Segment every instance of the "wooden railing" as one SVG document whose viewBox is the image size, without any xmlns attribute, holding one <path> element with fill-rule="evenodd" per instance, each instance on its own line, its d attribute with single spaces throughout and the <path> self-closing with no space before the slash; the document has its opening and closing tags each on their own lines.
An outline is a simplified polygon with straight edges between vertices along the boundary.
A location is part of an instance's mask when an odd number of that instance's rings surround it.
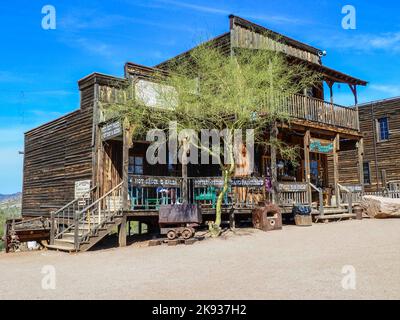
<svg viewBox="0 0 400 320">
<path fill-rule="evenodd" d="M 359 131 L 359 125 L 358 110 L 354 108 L 346 107 L 330 103 L 322 100 L 301 95 L 293 95 L 289 97 L 282 98 L 280 103 L 283 107 L 285 112 L 287 112 L 289 116 L 295 118 L 343 128 L 355 130 Z"/>
</svg>

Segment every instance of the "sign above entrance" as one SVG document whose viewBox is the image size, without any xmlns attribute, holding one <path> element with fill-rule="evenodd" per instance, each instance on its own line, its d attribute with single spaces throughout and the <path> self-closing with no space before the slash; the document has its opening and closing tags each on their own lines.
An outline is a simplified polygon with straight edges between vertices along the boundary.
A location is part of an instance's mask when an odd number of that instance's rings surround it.
<svg viewBox="0 0 400 320">
<path fill-rule="evenodd" d="M 118 137 L 122 137 L 123 133 L 122 126 L 120 122 L 118 121 L 110 123 L 109 123 L 105 125 L 101 128 L 101 132 L 103 141 L 105 141 L 113 139 Z"/>
<path fill-rule="evenodd" d="M 310 152 L 326 154 L 333 154 L 334 150 L 334 144 L 332 141 L 319 139 L 313 138 L 311 138 L 310 141 Z"/>
</svg>

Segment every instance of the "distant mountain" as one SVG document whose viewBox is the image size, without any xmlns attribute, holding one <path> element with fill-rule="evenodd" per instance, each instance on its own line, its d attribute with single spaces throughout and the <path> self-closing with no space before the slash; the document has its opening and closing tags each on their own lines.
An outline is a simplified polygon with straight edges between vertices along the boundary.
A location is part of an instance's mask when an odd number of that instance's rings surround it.
<svg viewBox="0 0 400 320">
<path fill-rule="evenodd" d="M 5 194 L 0 194 L 0 203 L 3 202 L 9 201 L 12 200 L 16 200 L 20 199 L 22 194 L 19 191 L 19 193 L 4 195 Z"/>
<path fill-rule="evenodd" d="M 0 209 L 4 209 L 21 208 L 21 203 L 22 193 L 14 193 L 16 194 L 12 194 L 6 195 L 0 194 Z"/>
</svg>

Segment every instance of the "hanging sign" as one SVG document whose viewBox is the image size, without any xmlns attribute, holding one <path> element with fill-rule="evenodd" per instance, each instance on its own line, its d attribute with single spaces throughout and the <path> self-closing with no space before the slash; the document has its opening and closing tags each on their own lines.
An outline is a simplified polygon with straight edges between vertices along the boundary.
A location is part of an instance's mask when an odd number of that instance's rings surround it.
<svg viewBox="0 0 400 320">
<path fill-rule="evenodd" d="M 122 137 L 123 132 L 121 123 L 118 121 L 110 123 L 109 123 L 105 125 L 101 128 L 101 132 L 103 141 L 105 141 L 113 139 L 117 137 Z"/>
<path fill-rule="evenodd" d="M 310 141 L 310 152 L 326 154 L 332 154 L 334 151 L 334 144 L 332 141 L 319 139 L 313 138 L 311 138 Z"/>
</svg>

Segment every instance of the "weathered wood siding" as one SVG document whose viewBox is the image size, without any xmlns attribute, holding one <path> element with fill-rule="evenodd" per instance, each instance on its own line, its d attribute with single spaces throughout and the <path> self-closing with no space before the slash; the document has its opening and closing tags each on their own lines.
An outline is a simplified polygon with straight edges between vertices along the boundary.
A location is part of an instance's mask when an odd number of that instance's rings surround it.
<svg viewBox="0 0 400 320">
<path fill-rule="evenodd" d="M 395 99 L 390 99 L 366 105 L 362 105 L 359 109 L 361 130 L 364 137 L 364 161 L 370 163 L 371 180 L 371 184 L 365 186 L 366 191 L 375 191 L 379 188 L 383 187 L 382 174 L 382 170 L 386 170 L 386 178 L 387 182 L 391 181 L 400 180 L 400 149 L 399 145 L 400 137 L 400 98 Z M 389 141 L 378 142 L 375 121 L 388 116 L 389 130 Z"/>
<path fill-rule="evenodd" d="M 52 211 L 60 208 L 74 198 L 75 181 L 88 179 L 92 179 L 92 139 L 93 117 L 94 86 L 90 86 L 81 91 L 81 109 L 30 131 L 25 134 L 25 150 L 22 212 L 24 216 L 46 216 Z"/>
</svg>

